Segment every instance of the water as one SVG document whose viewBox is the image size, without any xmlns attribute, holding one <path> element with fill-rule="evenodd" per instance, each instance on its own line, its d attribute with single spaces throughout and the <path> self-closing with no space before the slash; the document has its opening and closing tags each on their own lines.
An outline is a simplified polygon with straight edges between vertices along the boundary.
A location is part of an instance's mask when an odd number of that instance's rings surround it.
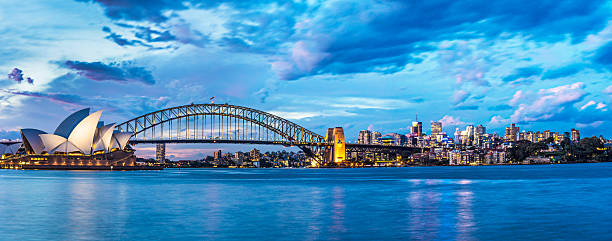
<svg viewBox="0 0 612 241">
<path fill-rule="evenodd" d="M 129 172 L 0 170 L 0 240 L 279 240 L 388 240 L 392 239 L 415 240 L 612 240 L 612 164 L 577 164 L 573 165 L 459 167 L 435 167 L 356 169 L 171 169 L 161 171 L 135 171 Z"/>
</svg>

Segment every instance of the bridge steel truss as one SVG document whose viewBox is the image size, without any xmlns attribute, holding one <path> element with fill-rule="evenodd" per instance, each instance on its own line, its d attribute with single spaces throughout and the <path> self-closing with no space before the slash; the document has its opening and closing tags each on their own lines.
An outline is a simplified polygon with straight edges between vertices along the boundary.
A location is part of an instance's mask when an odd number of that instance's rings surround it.
<svg viewBox="0 0 612 241">
<path fill-rule="evenodd" d="M 143 143 L 225 143 L 248 144 L 269 144 L 291 146 L 296 146 L 303 150 L 306 154 L 322 162 L 322 151 L 331 144 L 325 142 L 324 137 L 306 129 L 292 122 L 272 114 L 246 107 L 224 104 L 192 104 L 160 110 L 140 116 L 117 125 L 117 130 L 134 133 L 130 140 L 132 144 Z"/>
</svg>

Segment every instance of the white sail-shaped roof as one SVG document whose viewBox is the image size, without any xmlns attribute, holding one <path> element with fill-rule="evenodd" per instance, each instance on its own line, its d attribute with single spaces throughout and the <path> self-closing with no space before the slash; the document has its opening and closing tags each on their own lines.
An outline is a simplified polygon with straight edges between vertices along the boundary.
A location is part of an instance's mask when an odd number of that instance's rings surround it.
<svg viewBox="0 0 612 241">
<path fill-rule="evenodd" d="M 115 123 L 111 124 L 100 127 L 97 128 L 96 133 L 94 137 L 94 149 L 95 151 L 99 150 L 103 150 L 107 151 L 112 148 L 111 147 L 111 143 L 113 134 L 113 130 L 114 130 L 116 125 L 114 124 Z"/>
<path fill-rule="evenodd" d="M 76 147 L 84 154 L 91 154 L 91 149 L 93 145 L 94 136 L 96 129 L 98 123 L 102 113 L 102 111 L 98 111 L 88 116 L 76 125 L 68 137 L 68 141 L 72 143 Z"/>
<path fill-rule="evenodd" d="M 40 130 L 34 129 L 21 129 L 22 138 L 24 143 L 24 147 L 25 146 L 32 149 L 28 151 L 32 151 L 36 154 L 41 154 L 44 149 L 44 145 L 42 140 L 41 139 L 40 134 L 46 134 L 46 132 Z"/>
<path fill-rule="evenodd" d="M 64 143 L 68 142 L 69 141 L 65 138 L 61 136 L 52 134 L 41 134 L 39 135 L 42 141 L 46 151 L 49 153 L 53 153 L 56 148 Z M 65 152 L 65 149 L 64 151 L 61 152 Z"/>
<path fill-rule="evenodd" d="M 70 142 L 68 141 L 66 141 L 61 144 L 53 149 L 48 152 L 50 153 L 61 152 L 68 153 L 81 151 L 79 149 Z"/>
<path fill-rule="evenodd" d="M 61 137 L 68 138 L 71 134 L 72 132 L 77 126 L 83 120 L 88 117 L 90 112 L 90 108 L 86 108 L 72 114 L 69 116 L 63 121 L 61 123 L 57 128 L 54 133 L 56 135 L 63 136 Z"/>
<path fill-rule="evenodd" d="M 129 141 L 129 140 L 133 134 L 132 132 L 116 132 L 114 133 L 113 134 L 113 143 L 111 146 L 111 148 L 113 148 L 117 147 L 123 150 L 126 146 Z"/>
</svg>

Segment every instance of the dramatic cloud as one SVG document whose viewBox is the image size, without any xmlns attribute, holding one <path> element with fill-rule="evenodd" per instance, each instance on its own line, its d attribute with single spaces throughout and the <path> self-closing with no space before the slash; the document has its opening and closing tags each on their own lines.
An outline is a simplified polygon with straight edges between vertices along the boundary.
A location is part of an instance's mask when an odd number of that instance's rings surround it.
<svg viewBox="0 0 612 241">
<path fill-rule="evenodd" d="M 511 119 L 514 122 L 530 122 L 545 121 L 561 119 L 574 109 L 573 105 L 583 100 L 583 99 L 587 94 L 584 90 L 585 86 L 583 82 L 579 82 L 548 89 L 540 89 L 532 102 L 519 104 L 518 109 L 512 114 Z"/>
<path fill-rule="evenodd" d="M 61 65 L 64 67 L 75 71 L 80 75 L 89 79 L 99 81 L 108 81 L 129 82 L 136 81 L 151 85 L 155 84 L 155 80 L 151 72 L 143 67 L 134 66 L 132 63 L 128 62 L 115 63 L 105 64 L 101 62 L 66 61 Z"/>
<path fill-rule="evenodd" d="M 117 24 L 117 25 L 133 32 L 133 39 L 130 39 L 114 32 L 108 26 L 104 26 L 102 30 L 110 34 L 105 38 L 114 42 L 120 46 L 141 46 L 148 47 L 152 49 L 161 49 L 173 47 L 172 43 L 190 44 L 199 47 L 203 47 L 209 40 L 207 36 L 196 30 L 192 29 L 190 24 L 184 22 L 180 22 L 169 26 L 167 30 L 157 30 L 150 27 L 125 24 Z M 159 45 L 160 42 L 164 45 Z"/>
<path fill-rule="evenodd" d="M 148 47 L 153 47 L 150 45 L 146 44 L 143 42 L 139 40 L 129 40 L 118 34 L 111 31 L 111 29 L 105 26 L 104 28 L 103 26 L 103 31 L 108 33 L 110 34 L 104 38 L 111 40 L 120 46 L 136 46 L 138 45 Z"/>
<path fill-rule="evenodd" d="M 568 1 L 496 1 L 474 0 L 458 2 L 454 1 L 418 1 L 414 2 L 394 1 L 332 1 L 317 3 L 274 1 L 213 1 L 209 2 L 185 1 L 93 1 L 104 7 L 107 16 L 114 20 L 126 20 L 162 24 L 178 18 L 180 12 L 187 9 L 208 9 L 217 11 L 221 9 L 230 14 L 224 24 L 225 32 L 218 43 L 234 50 L 270 54 L 281 52 L 271 62 L 280 78 L 290 80 L 312 75 L 374 72 L 393 73 L 400 71 L 409 63 L 419 63 L 422 59 L 416 55 L 433 49 L 427 43 L 445 40 L 480 38 L 498 38 L 502 33 L 506 35 L 514 33 L 536 40 L 547 42 L 565 40 L 568 36 L 574 41 L 580 41 L 588 35 L 604 28 L 609 15 L 609 10 L 602 0 L 584 2 Z M 487 86 L 488 82 L 483 77 L 488 65 L 474 62 L 476 68 L 469 70 L 458 65 L 453 71 L 461 81 L 472 81 L 479 85 Z M 160 36 L 171 37 L 162 29 Z M 146 39 L 146 32 L 141 38 Z M 458 55 L 458 59 L 466 59 Z"/>
</svg>

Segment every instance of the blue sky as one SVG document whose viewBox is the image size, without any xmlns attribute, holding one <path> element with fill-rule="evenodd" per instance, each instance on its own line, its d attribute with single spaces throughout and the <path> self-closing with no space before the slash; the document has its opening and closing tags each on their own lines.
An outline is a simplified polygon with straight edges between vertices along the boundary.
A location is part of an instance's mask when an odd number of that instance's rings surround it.
<svg viewBox="0 0 612 241">
<path fill-rule="evenodd" d="M 524 129 L 561 131 L 578 128 L 584 136 L 601 135 L 612 137 L 610 106 L 612 101 L 612 1 L 483 1 L 479 0 L 383 1 L 366 0 L 354 1 L 181 1 L 173 0 L 127 1 L 1 1 L 0 16 L 0 43 L 0 80 L 0 138 L 18 138 L 18 128 L 32 127 L 50 131 L 70 112 L 86 107 L 104 110 L 103 119 L 108 122 L 120 122 L 161 108 L 193 103 L 207 103 L 209 97 L 216 96 L 216 102 L 247 106 L 277 114 L 321 134 L 329 127 L 343 126 L 350 142 L 361 129 L 406 133 L 416 114 L 428 130 L 430 120 L 443 120 L 445 131 L 450 132 L 469 124 L 483 124 L 492 132 L 502 133 L 503 127 L 514 121 Z M 176 146 L 177 159 L 197 157 L 219 146 Z M 151 147 L 142 147 L 142 153 L 151 154 Z"/>
</svg>

